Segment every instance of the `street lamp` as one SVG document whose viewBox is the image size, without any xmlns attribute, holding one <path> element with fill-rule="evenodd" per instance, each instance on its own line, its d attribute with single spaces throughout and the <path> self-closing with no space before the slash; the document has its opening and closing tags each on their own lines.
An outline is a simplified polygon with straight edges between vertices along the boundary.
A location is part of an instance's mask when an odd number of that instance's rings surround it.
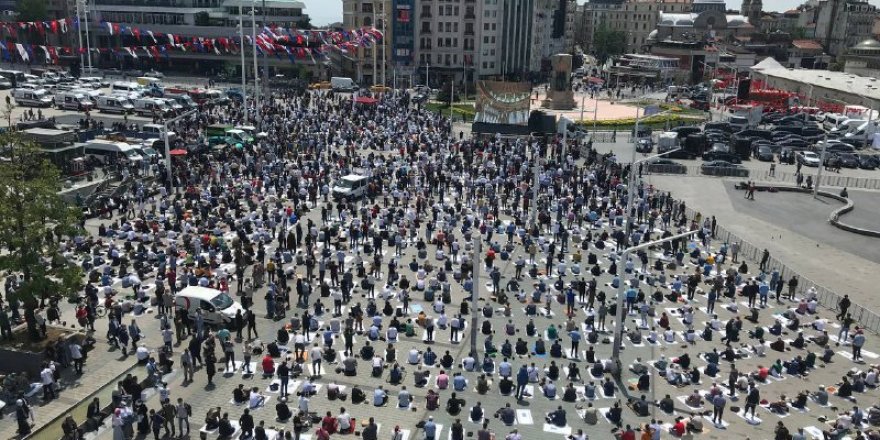
<svg viewBox="0 0 880 440">
<path fill-rule="evenodd" d="M 619 373 L 621 371 L 620 358 L 620 348 L 623 336 L 624 321 L 623 316 L 623 301 L 625 280 L 621 278 L 617 294 L 616 318 L 613 339 L 613 350 L 612 359 Z M 621 260 L 625 265 L 630 253 L 671 241 L 695 235 L 698 231 L 694 230 L 660 239 L 624 249 Z"/>
<path fill-rule="evenodd" d="M 624 227 L 624 244 L 628 244 L 630 228 L 632 227 L 632 219 L 631 212 L 633 208 L 635 181 L 635 170 L 637 165 L 644 163 L 680 150 L 680 148 L 676 148 L 671 150 L 635 161 L 632 161 L 630 165 L 630 172 L 627 187 L 626 223 Z M 621 280 L 618 289 L 616 301 L 617 305 L 615 321 L 615 338 L 613 350 L 613 359 L 619 362 L 619 344 L 623 328 L 623 314 L 624 280 L 620 276 Z M 621 263 L 625 265 L 628 260 L 629 254 L 632 250 L 638 250 L 645 246 L 644 244 L 631 248 L 626 248 L 622 255 Z M 657 243 L 658 242 L 652 242 L 648 245 Z"/>
<path fill-rule="evenodd" d="M 170 142 L 168 132 L 168 125 L 197 113 L 197 108 L 184 113 L 176 117 L 163 122 L 165 150 L 166 169 L 170 191 L 171 194 L 174 190 L 173 176 L 172 169 L 172 165 L 170 151 Z"/>
</svg>

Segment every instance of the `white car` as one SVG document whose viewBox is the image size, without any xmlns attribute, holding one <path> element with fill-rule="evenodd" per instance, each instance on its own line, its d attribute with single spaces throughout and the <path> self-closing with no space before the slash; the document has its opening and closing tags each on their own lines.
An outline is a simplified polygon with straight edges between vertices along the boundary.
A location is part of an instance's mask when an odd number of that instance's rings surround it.
<svg viewBox="0 0 880 440">
<path fill-rule="evenodd" d="M 798 162 L 804 165 L 812 167 L 818 167 L 820 164 L 820 157 L 815 152 L 807 151 L 803 151 L 798 153 L 797 158 Z"/>
</svg>

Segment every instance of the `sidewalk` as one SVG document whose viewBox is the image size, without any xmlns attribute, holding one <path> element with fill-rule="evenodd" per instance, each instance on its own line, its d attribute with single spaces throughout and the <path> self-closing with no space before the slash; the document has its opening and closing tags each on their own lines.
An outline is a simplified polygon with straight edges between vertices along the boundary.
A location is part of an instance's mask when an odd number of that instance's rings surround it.
<svg viewBox="0 0 880 440">
<path fill-rule="evenodd" d="M 57 418 L 62 417 L 80 402 L 88 398 L 102 387 L 115 379 L 135 364 L 135 356 L 130 356 L 125 359 L 121 359 L 121 351 L 107 351 L 108 345 L 100 330 L 94 335 L 97 340 L 96 348 L 88 353 L 83 375 L 75 374 L 73 367 L 63 368 L 60 381 L 61 388 L 57 398 L 48 403 L 43 403 L 41 394 L 35 396 L 30 400 L 33 406 L 35 418 L 35 429 L 42 428 Z M 7 439 L 16 437 L 17 425 L 14 412 L 5 415 L 6 423 L 0 424 L 0 438 Z M 101 401 L 102 405 L 110 403 Z"/>
</svg>

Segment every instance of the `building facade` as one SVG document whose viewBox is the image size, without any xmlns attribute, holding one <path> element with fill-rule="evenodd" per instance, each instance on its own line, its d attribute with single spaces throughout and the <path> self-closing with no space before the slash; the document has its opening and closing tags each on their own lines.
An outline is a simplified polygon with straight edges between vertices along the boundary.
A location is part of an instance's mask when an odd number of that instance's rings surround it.
<svg viewBox="0 0 880 440">
<path fill-rule="evenodd" d="M 620 9 L 609 14 L 607 25 L 609 30 L 625 32 L 626 52 L 637 53 L 644 52 L 649 35 L 656 27 L 661 13 L 685 13 L 691 11 L 694 3 L 692 0 L 629 0 L 624 3 Z M 717 3 L 713 0 L 710 3 Z"/>
<path fill-rule="evenodd" d="M 593 45 L 595 32 L 601 23 L 607 23 L 610 19 L 612 13 L 621 9 L 625 0 L 592 0 L 578 6 L 574 20 L 574 44 L 578 46 L 585 52 L 589 53 Z"/>
<path fill-rule="evenodd" d="M 844 67 L 844 72 L 861 76 L 876 78 L 880 77 L 880 42 L 873 38 L 869 38 L 850 48 L 847 52 Z"/>
<path fill-rule="evenodd" d="M 239 31 L 238 27 L 239 19 L 243 21 L 245 35 L 251 36 L 253 23 L 256 33 L 260 33 L 264 25 L 273 24 L 284 27 L 294 27 L 309 20 L 304 12 L 305 4 L 299 1 L 281 0 L 252 1 L 247 0 L 114 0 L 91 0 L 88 15 L 83 14 L 83 21 L 89 23 L 89 36 L 92 48 L 115 48 L 128 45 L 139 45 L 137 39 L 128 35 L 112 35 L 102 21 L 118 23 L 158 33 L 171 34 L 183 37 L 227 38 L 238 40 Z M 173 59 L 175 67 L 209 73 L 241 69 L 239 54 L 168 51 L 169 57 Z M 148 57 L 117 57 L 102 53 L 93 65 L 99 64 L 127 68 L 167 63 L 163 59 L 153 60 Z M 264 78 L 268 78 L 268 70 L 285 70 L 295 68 L 288 58 L 267 57 L 259 62 Z M 304 62 L 301 66 L 308 65 L 313 74 L 324 73 L 324 67 L 318 63 Z M 71 1 L 68 6 L 75 15 L 75 3 Z M 252 55 L 250 48 L 245 47 L 248 56 Z"/>
<path fill-rule="evenodd" d="M 384 83 L 388 84 L 390 72 L 393 77 L 394 71 L 389 68 L 389 64 L 393 64 L 395 35 L 394 26 L 386 26 L 390 17 L 385 14 L 396 13 L 391 0 L 343 0 L 343 26 L 347 29 L 358 29 L 364 27 L 374 27 L 384 33 L 383 44 L 379 44 L 373 47 L 362 47 L 355 50 L 343 64 L 343 73 L 350 76 L 356 81 L 362 84 L 368 85 Z"/>
<path fill-rule="evenodd" d="M 823 46 L 828 54 L 836 57 L 844 55 L 846 49 L 868 38 L 872 37 L 874 22 L 877 12 L 876 7 L 870 4 L 865 0 L 820 0 L 816 6 L 802 12 L 803 20 L 807 28 L 813 28 L 814 32 L 811 38 L 816 38 Z"/>
</svg>

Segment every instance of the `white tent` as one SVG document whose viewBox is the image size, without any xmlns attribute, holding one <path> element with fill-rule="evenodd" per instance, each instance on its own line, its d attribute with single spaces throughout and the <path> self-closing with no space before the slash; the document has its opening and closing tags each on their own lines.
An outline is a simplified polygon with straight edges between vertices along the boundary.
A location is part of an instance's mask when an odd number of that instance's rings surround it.
<svg viewBox="0 0 880 440">
<path fill-rule="evenodd" d="M 781 69 L 785 67 L 782 65 L 772 57 L 768 57 L 763 60 L 750 68 L 753 71 L 757 71 L 759 72 L 764 70 Z"/>
</svg>

